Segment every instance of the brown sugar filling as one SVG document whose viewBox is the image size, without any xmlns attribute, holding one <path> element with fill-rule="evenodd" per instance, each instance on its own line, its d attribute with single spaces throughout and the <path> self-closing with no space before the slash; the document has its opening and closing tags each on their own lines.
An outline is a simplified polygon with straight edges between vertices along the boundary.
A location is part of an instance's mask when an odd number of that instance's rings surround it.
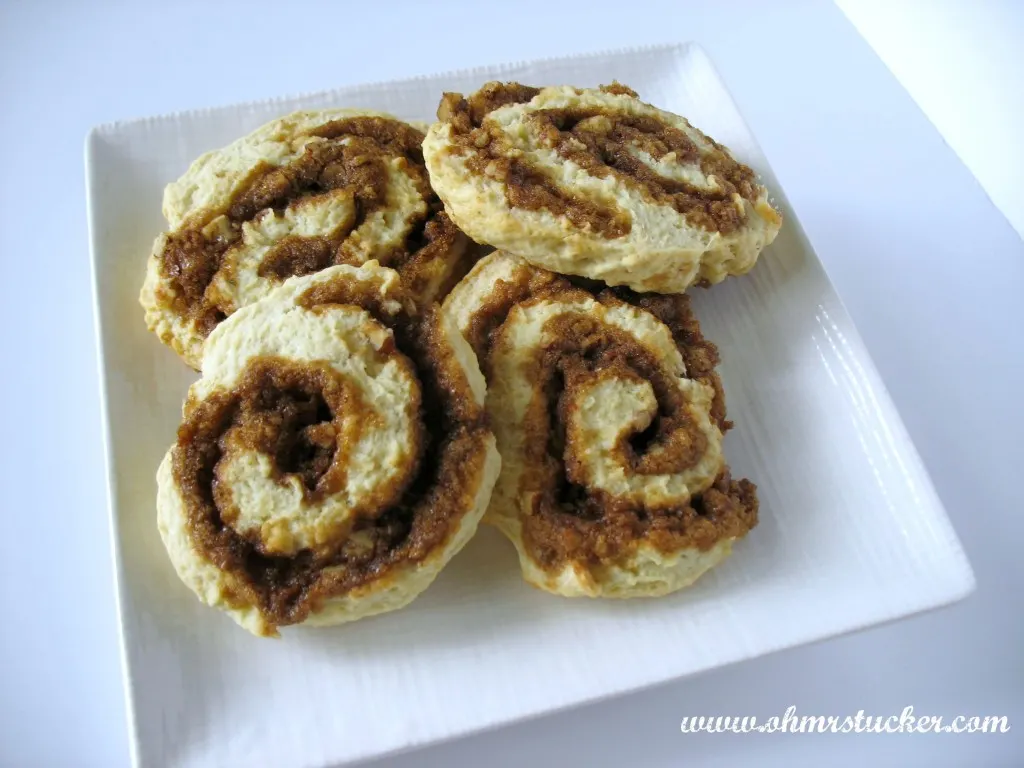
<svg viewBox="0 0 1024 768">
<path fill-rule="evenodd" d="M 616 451 L 628 473 L 655 474 L 677 471 L 693 465 L 705 450 L 707 440 L 694 427 L 680 393 L 658 360 L 632 337 L 590 318 L 564 315 L 550 319 L 543 332 L 553 342 L 537 350 L 526 376 L 535 383 L 535 393 L 523 422 L 525 453 L 520 491 L 532 497 L 532 508 L 522 517 L 524 545 L 539 564 L 553 571 L 572 561 L 597 568 L 629 558 L 640 539 L 666 554 L 690 547 L 706 550 L 725 538 L 741 536 L 756 525 L 758 505 L 755 485 L 747 480 L 732 480 L 727 466 L 708 489 L 678 504 L 654 507 L 588 488 L 586 467 L 565 439 L 579 387 L 604 378 L 644 380 L 652 384 L 659 410 L 648 429 L 623 437 Z M 488 302 L 475 314 L 468 336 L 484 362 L 485 373 L 490 377 L 492 351 L 512 341 L 502 337 L 503 324 L 514 306 L 536 302 L 570 300 L 584 292 L 607 305 L 625 302 L 651 312 L 669 328 L 687 366 L 687 375 L 715 389 L 711 418 L 724 433 L 732 424 L 726 420 L 724 394 L 717 373 L 718 349 L 703 337 L 687 296 L 649 296 L 622 289 L 607 289 L 590 281 L 569 280 L 523 266 L 507 281 L 499 281 Z"/>
<path fill-rule="evenodd" d="M 673 207 L 691 224 L 711 232 L 731 233 L 744 224 L 747 214 L 733 203 L 735 193 L 754 203 L 759 192 L 754 171 L 732 158 L 725 149 L 708 138 L 712 151 L 703 153 L 684 132 L 653 117 L 623 114 L 604 107 L 541 109 L 528 114 L 527 120 L 542 144 L 597 178 L 613 176 L 642 193 L 649 201 Z M 557 216 L 565 216 L 575 226 L 614 240 L 631 232 L 631 216 L 612 201 L 592 201 L 560 186 L 545 170 L 526 161 L 487 114 L 505 105 L 528 102 L 541 90 L 516 83 L 490 83 L 468 98 L 446 93 L 438 110 L 438 118 L 451 124 L 451 139 L 458 153 L 467 156 L 467 167 L 473 172 L 504 182 L 508 205 L 528 210 L 546 210 Z M 719 186 L 712 190 L 660 175 L 636 155 L 641 151 L 654 159 L 698 164 L 705 176 L 714 176 Z M 636 97 L 632 90 L 618 83 L 600 88 L 606 93 Z"/>
<path fill-rule="evenodd" d="M 221 268 L 225 251 L 241 239 L 243 224 L 265 215 L 281 215 L 290 204 L 343 189 L 351 193 L 356 213 L 351 222 L 333 232 L 310 237 L 288 236 L 273 246 L 260 265 L 259 275 L 278 280 L 319 271 L 336 263 L 361 264 L 372 257 L 408 276 L 415 287 L 423 288 L 440 270 L 451 269 L 443 257 L 450 252 L 455 260 L 466 247 L 466 238 L 443 212 L 443 205 L 430 186 L 421 151 L 423 133 L 406 124 L 381 117 L 352 117 L 328 122 L 310 131 L 309 135 L 323 140 L 309 142 L 301 156 L 280 168 L 260 162 L 231 197 L 221 220 L 210 226 L 221 212 L 210 213 L 168 236 L 161 258 L 161 272 L 169 279 L 171 291 L 161 298 L 179 314 L 194 321 L 198 330 L 206 336 L 229 311 L 207 295 L 207 289 Z M 386 205 L 388 179 L 387 164 L 397 158 L 427 204 L 427 215 L 413 221 L 402 246 L 378 249 L 369 255 L 353 250 L 346 238 L 375 211 Z"/>
<path fill-rule="evenodd" d="M 468 328 L 463 331 L 464 336 L 476 354 L 486 376 L 490 379 L 489 363 L 490 353 L 495 333 L 505 321 L 509 313 L 514 306 L 549 287 L 563 287 L 569 284 L 565 280 L 552 273 L 521 264 L 515 267 L 510 280 L 500 280 L 491 286 L 485 301 L 472 315 Z"/>
<path fill-rule="evenodd" d="M 366 419 L 356 419 L 355 429 L 373 428 L 373 407 L 359 398 L 336 371 L 325 364 L 297 363 L 275 357 L 253 359 L 234 388 L 195 403 L 181 426 L 173 456 L 173 474 L 184 501 L 190 541 L 203 558 L 233 577 L 231 599 L 238 607 L 255 605 L 271 628 L 297 623 L 322 608 L 326 600 L 388 577 L 401 568 L 421 561 L 444 547 L 472 506 L 486 456 L 487 422 L 442 331 L 437 310 L 430 310 L 421 321 L 405 312 L 377 316 L 394 332 L 394 346 L 381 352 L 402 357 L 414 374 L 421 390 L 413 445 L 409 447 L 407 473 L 391 487 L 375 489 L 380 504 L 355 512 L 354 519 L 331 543 L 315 550 L 304 549 L 289 557 L 266 553 L 256 534 L 241 534 L 229 525 L 237 514 L 218 487 L 217 466 L 227 451 L 246 446 L 271 458 L 277 477 L 298 476 L 309 501 L 336 491 L 343 485 L 347 460 L 344 446 L 358 435 L 339 435 L 341 411 L 366 413 Z M 315 310 L 330 304 L 355 302 L 374 313 L 373 291 L 362 294 L 339 281 L 313 287 L 299 303 Z"/>
</svg>

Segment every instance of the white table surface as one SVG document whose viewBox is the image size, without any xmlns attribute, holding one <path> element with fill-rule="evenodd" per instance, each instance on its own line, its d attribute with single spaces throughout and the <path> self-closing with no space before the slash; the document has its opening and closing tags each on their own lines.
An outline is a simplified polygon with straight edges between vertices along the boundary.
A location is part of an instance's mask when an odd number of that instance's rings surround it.
<svg viewBox="0 0 1024 768">
<path fill-rule="evenodd" d="M 122 4 L 0 1 L 0 135 L 4 149 L 0 181 L 0 333 L 3 337 L 0 501 L 4 530 L 0 558 L 0 766 L 127 766 L 128 756 L 103 472 L 82 171 L 83 138 L 99 122 L 479 64 L 647 43 L 698 40 L 709 48 L 855 319 L 934 480 L 977 573 L 978 592 L 952 608 L 378 763 L 403 768 L 421 765 L 948 765 L 1024 765 L 1024 521 L 1021 495 L 1024 374 L 1021 313 L 1013 304 L 1024 287 L 1024 244 L 973 175 L 840 10 L 826 2 L 555 2 L 358 3 L 271 2 Z M 916 85 L 914 95 L 1012 218 L 1022 221 L 1020 159 L 1021 114 L 977 113 L 978 104 L 1020 105 L 1021 69 L 1004 69 L 995 87 L 977 62 L 948 76 L 950 51 L 959 56 L 1018 55 L 1022 15 L 1013 3 L 917 3 L 918 18 L 944 17 L 960 48 L 940 48 L 935 36 L 896 33 L 876 9 L 845 0 L 843 5 L 897 74 Z M 681 735 L 679 719 L 688 714 L 776 715 L 792 704 L 803 714 L 894 714 L 911 704 L 918 714 L 1007 715 L 1013 730 L 1002 735 Z M 920 58 L 948 62 L 930 82 Z"/>
</svg>

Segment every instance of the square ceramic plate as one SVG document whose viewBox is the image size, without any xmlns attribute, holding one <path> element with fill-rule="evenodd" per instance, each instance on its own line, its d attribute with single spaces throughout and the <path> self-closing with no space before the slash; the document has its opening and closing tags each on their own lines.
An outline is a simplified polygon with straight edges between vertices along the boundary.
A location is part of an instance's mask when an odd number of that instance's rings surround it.
<svg viewBox="0 0 1024 768">
<path fill-rule="evenodd" d="M 99 127 L 87 139 L 87 176 L 116 571 L 134 760 L 144 766 L 317 766 L 342 763 L 411 747 L 649 685 L 932 608 L 965 596 L 973 587 L 972 572 L 918 457 L 866 351 L 753 136 L 703 50 L 689 45 L 495 67 Z M 146 331 L 136 298 L 153 238 L 163 226 L 160 210 L 163 185 L 181 175 L 192 159 L 292 110 L 342 105 L 383 109 L 405 118 L 431 119 L 443 90 L 468 92 L 490 79 L 594 86 L 617 79 L 636 88 L 645 100 L 687 116 L 761 174 L 785 215 L 785 228 L 750 275 L 696 293 L 696 309 L 708 337 L 719 344 L 731 418 L 737 425 L 725 443 L 734 474 L 751 477 L 760 487 L 761 523 L 722 567 L 682 594 L 653 601 L 608 602 L 560 599 L 529 588 L 520 579 L 513 549 L 490 528 L 482 531 L 424 595 L 403 611 L 328 630 L 291 630 L 281 642 L 254 638 L 199 602 L 177 579 L 162 549 L 155 523 L 155 469 L 178 424 L 181 401 L 193 375 Z"/>
</svg>

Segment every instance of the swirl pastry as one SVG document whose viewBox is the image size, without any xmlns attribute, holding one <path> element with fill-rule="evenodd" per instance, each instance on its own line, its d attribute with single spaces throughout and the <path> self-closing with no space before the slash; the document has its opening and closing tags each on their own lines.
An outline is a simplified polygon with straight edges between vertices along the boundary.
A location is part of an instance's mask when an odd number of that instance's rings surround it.
<svg viewBox="0 0 1024 768">
<path fill-rule="evenodd" d="M 343 265 L 291 279 L 259 301 L 240 309 L 213 331 L 206 343 L 202 377 L 190 388 L 177 438 L 158 470 L 158 522 L 163 541 L 180 578 L 207 604 L 224 609 L 239 624 L 257 635 L 274 635 L 285 624 L 331 625 L 403 607 L 428 586 L 449 559 L 469 540 L 486 508 L 501 464 L 483 407 L 485 385 L 472 350 L 438 307 L 412 314 L 398 273 L 371 262 L 359 268 Z"/>
<path fill-rule="evenodd" d="M 465 273 L 468 239 L 452 224 L 430 186 L 421 151 L 423 132 L 386 114 L 339 109 L 295 113 L 272 122 L 227 147 L 198 158 L 182 178 L 166 187 L 162 209 L 170 227 L 154 243 L 140 300 L 145 309 L 147 326 L 198 370 L 205 339 L 217 324 L 241 307 L 258 300 L 290 276 L 310 274 L 335 264 L 359 265 L 372 259 L 397 270 L 411 295 L 425 303 L 439 297 Z"/>
<path fill-rule="evenodd" d="M 714 283 L 752 269 L 760 251 L 775 238 L 782 222 L 752 170 L 683 118 L 642 103 L 632 90 L 617 84 L 593 90 L 565 87 L 534 88 L 517 84 L 492 82 L 467 98 L 446 93 L 422 147 L 432 183 L 454 222 L 475 240 L 518 255 L 539 267 L 645 291 L 678 294 L 697 281 Z"/>
<path fill-rule="evenodd" d="M 645 295 L 565 278 L 531 266 L 516 257 L 497 252 L 481 260 L 450 294 L 444 306 L 476 351 L 488 382 L 487 406 L 503 463 L 487 517 L 516 545 L 525 580 L 545 590 L 569 596 L 633 597 L 663 595 L 687 586 L 729 554 L 732 543 L 757 524 L 756 486 L 746 480 L 733 480 L 722 456 L 722 432 L 728 429 L 723 392 L 716 371 L 717 349 L 703 338 L 685 295 Z"/>
</svg>

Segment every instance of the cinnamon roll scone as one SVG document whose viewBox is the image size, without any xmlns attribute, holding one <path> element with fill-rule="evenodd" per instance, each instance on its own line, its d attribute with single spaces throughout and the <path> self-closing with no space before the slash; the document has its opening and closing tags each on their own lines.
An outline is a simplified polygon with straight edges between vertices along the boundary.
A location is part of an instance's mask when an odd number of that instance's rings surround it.
<svg viewBox="0 0 1024 768">
<path fill-rule="evenodd" d="M 206 343 L 202 376 L 190 389 L 176 440 L 158 469 L 158 522 L 163 541 L 180 578 L 206 604 L 224 609 L 236 622 L 257 635 L 275 635 L 285 624 L 330 625 L 400 608 L 424 590 L 473 534 L 488 504 L 500 463 L 484 409 L 485 384 L 472 350 L 438 306 L 413 312 L 399 273 L 370 262 L 360 268 L 344 265 L 289 280 L 259 301 L 241 308 L 214 330 Z"/>
<path fill-rule="evenodd" d="M 455 223 L 475 240 L 515 254 L 540 267 L 645 291 L 678 294 L 697 281 L 713 283 L 751 270 L 761 250 L 775 238 L 782 221 L 752 170 L 682 117 L 643 103 L 630 88 L 617 84 L 596 90 L 567 87 L 536 88 L 513 83 L 491 82 L 472 95 L 445 94 L 422 148 L 433 185 Z"/>
<path fill-rule="evenodd" d="M 162 208 L 169 227 L 153 244 L 141 297 L 148 327 L 198 370 L 204 341 L 215 326 L 240 308 L 261 298 L 289 277 L 313 273 L 336 264 L 360 265 L 372 259 L 397 270 L 411 295 L 424 303 L 440 298 L 465 272 L 468 240 L 451 222 L 431 188 L 422 157 L 423 126 L 410 125 L 384 113 L 337 109 L 294 113 L 267 124 L 226 147 L 199 157 L 181 178 L 166 188 Z"/>
<path fill-rule="evenodd" d="M 611 289 L 588 281 L 571 280 L 531 266 L 519 258 L 498 252 L 482 259 L 450 294 L 443 306 L 476 351 L 488 383 L 487 406 L 503 464 L 487 516 L 516 546 L 525 580 L 542 589 L 568 596 L 634 597 L 663 595 L 687 586 L 729 554 L 732 544 L 757 524 L 758 503 L 754 484 L 732 478 L 722 453 L 722 433 L 728 429 L 723 391 L 715 367 L 719 359 L 715 346 L 704 339 L 685 295 L 641 295 L 624 288 Z"/>
</svg>

